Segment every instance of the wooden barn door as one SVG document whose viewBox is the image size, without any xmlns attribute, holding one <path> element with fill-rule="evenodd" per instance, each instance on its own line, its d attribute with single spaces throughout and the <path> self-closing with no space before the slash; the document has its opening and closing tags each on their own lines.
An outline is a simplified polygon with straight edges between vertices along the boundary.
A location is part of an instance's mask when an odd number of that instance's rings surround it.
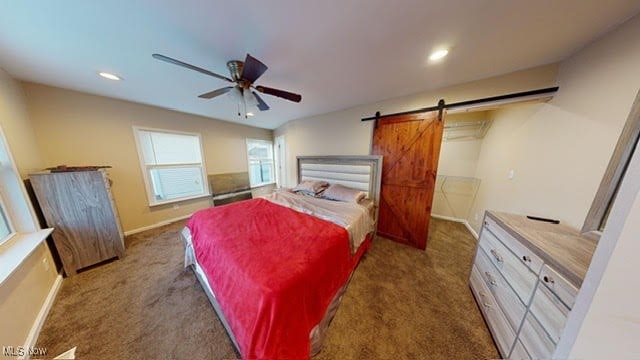
<svg viewBox="0 0 640 360">
<path fill-rule="evenodd" d="M 387 238 L 422 249 L 426 248 L 427 238 L 439 156 L 442 137 L 444 118 L 438 121 L 438 111 L 418 114 L 402 115 L 378 119 L 374 129 L 372 151 L 373 155 L 383 155 L 383 164 L 378 229 L 378 234 Z"/>
</svg>

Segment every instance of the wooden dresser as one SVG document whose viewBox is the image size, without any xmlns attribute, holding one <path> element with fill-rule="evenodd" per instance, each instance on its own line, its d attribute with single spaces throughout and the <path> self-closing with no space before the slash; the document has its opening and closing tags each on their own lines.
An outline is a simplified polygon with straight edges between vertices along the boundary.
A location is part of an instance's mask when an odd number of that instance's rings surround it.
<svg viewBox="0 0 640 360">
<path fill-rule="evenodd" d="M 36 197 L 49 227 L 53 227 L 52 236 L 63 265 L 64 270 L 67 275 L 73 275 L 80 269 L 114 257 L 122 257 L 124 253 L 124 238 L 115 204 L 111 193 L 109 181 L 104 170 L 87 171 L 51 172 L 31 174 L 30 179 Z"/>
<path fill-rule="evenodd" d="M 581 236 L 577 230 L 564 225 L 531 220 L 524 216 L 488 211 L 485 216 L 470 277 L 470 287 L 503 358 L 522 359 L 551 358 L 566 323 L 567 317 L 572 308 L 596 246 L 596 242 Z"/>
</svg>

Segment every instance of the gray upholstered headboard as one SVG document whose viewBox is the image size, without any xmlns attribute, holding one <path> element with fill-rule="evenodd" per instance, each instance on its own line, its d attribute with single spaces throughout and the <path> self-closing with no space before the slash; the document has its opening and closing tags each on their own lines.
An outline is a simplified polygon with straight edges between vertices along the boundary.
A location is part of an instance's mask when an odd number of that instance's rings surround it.
<svg viewBox="0 0 640 360">
<path fill-rule="evenodd" d="M 332 183 L 336 183 L 366 192 L 369 197 L 377 207 L 379 203 L 382 165 L 382 156 L 370 155 L 362 156 L 297 156 L 298 182 L 305 180 L 322 180 Z"/>
</svg>

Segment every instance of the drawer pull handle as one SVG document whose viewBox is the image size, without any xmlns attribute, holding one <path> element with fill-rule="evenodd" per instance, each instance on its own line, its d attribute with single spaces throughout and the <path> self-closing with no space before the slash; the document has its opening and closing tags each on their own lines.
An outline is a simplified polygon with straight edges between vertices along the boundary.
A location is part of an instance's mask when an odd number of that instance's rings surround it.
<svg viewBox="0 0 640 360">
<path fill-rule="evenodd" d="M 522 258 L 523 261 L 527 262 L 531 262 L 531 258 L 529 256 L 523 255 Z"/>
<path fill-rule="evenodd" d="M 497 282 L 496 282 L 494 277 L 487 271 L 486 273 L 485 271 L 485 274 L 487 277 L 491 285 L 497 286 Z"/>
<path fill-rule="evenodd" d="M 550 283 L 553 284 L 554 282 L 553 278 L 552 278 L 548 276 L 544 276 L 543 279 L 546 283 Z"/>
<path fill-rule="evenodd" d="M 491 308 L 491 304 L 487 303 L 484 298 L 485 298 L 486 294 L 485 296 L 484 292 L 480 291 L 479 294 L 482 299 L 482 305 L 486 307 L 487 308 Z"/>
<path fill-rule="evenodd" d="M 497 262 L 502 263 L 503 261 L 503 260 L 502 256 L 499 255 L 495 249 L 491 249 L 490 252 L 495 258 Z"/>
</svg>

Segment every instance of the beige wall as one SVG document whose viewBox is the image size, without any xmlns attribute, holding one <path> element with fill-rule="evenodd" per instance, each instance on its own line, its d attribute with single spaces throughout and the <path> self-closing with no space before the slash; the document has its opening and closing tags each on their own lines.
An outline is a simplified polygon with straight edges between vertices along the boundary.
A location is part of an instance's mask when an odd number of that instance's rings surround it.
<svg viewBox="0 0 640 360">
<path fill-rule="evenodd" d="M 636 17 L 621 28 L 578 52 L 562 63 L 558 77 L 559 91 L 550 102 L 538 105 L 526 105 L 509 107 L 495 112 L 492 126 L 482 144 L 476 176 L 482 180 L 476 203 L 468 220 L 474 229 L 479 230 L 481 217 L 485 209 L 531 214 L 558 219 L 580 229 L 582 225 L 639 87 L 640 64 L 640 17 Z M 514 170 L 515 176 L 511 181 L 507 177 L 510 168 Z"/>
<path fill-rule="evenodd" d="M 438 168 L 438 175 L 449 176 L 454 176 L 471 177 L 475 176 L 482 140 L 480 139 L 470 139 L 466 140 L 444 141 L 441 146 L 439 163 Z"/>
<path fill-rule="evenodd" d="M 558 65 L 552 64 L 544 66 L 437 90 L 368 104 L 340 111 L 292 121 L 275 130 L 275 135 L 285 135 L 287 152 L 287 185 L 294 184 L 296 175 L 295 157 L 299 155 L 356 155 L 369 154 L 370 150 L 373 122 L 360 122 L 361 118 L 374 115 L 376 111 L 381 111 L 382 114 L 415 109 L 435 105 L 440 98 L 444 98 L 448 103 L 555 86 Z"/>
<path fill-rule="evenodd" d="M 24 94 L 23 89 L 18 82 L 10 77 L 4 70 L 0 69 L 0 125 L 3 129 L 7 138 L 7 141 L 21 176 L 26 179 L 28 173 L 41 168 L 42 162 L 31 121 L 29 120 L 28 111 Z"/>
<path fill-rule="evenodd" d="M 57 276 L 50 253 L 45 242 L 34 250 L 15 271 L 9 278 L 4 281 L 0 287 L 0 319 L 2 319 L 2 326 L 0 326 L 0 346 L 23 346 L 52 287 Z M 48 269 L 43 264 L 43 260 L 48 261 Z"/>
<path fill-rule="evenodd" d="M 2 322 L 0 329 L 0 346 L 5 345 L 19 346 L 23 345 L 50 290 L 55 281 L 56 275 L 51 256 L 45 243 L 41 243 L 25 260 L 17 270 L 0 285 L 0 318 Z M 25 104 L 25 100 L 21 86 L 0 68 L 0 124 L 5 134 L 8 144 L 20 173 L 23 177 L 29 172 L 42 166 L 33 131 Z M 42 261 L 46 261 L 50 265 L 48 270 L 43 266 Z"/>
<path fill-rule="evenodd" d="M 132 125 L 138 126 L 201 133 L 208 174 L 248 171 L 245 138 L 272 139 L 273 135 L 271 130 L 224 122 L 129 102 L 31 83 L 24 84 L 31 117 L 45 166 L 68 165 L 111 165 L 109 173 L 113 182 L 113 192 L 124 230 L 128 231 L 145 227 L 190 214 L 209 205 L 209 199 L 203 199 L 180 202 L 178 210 L 172 205 L 149 207 L 137 153 Z"/>
<path fill-rule="evenodd" d="M 443 141 L 441 145 L 438 169 L 438 175 L 450 176 L 473 177 L 475 176 L 482 139 L 458 139 L 456 140 Z M 450 114 L 445 117 L 445 126 L 449 123 L 489 120 L 490 112 L 484 111 Z"/>
</svg>

